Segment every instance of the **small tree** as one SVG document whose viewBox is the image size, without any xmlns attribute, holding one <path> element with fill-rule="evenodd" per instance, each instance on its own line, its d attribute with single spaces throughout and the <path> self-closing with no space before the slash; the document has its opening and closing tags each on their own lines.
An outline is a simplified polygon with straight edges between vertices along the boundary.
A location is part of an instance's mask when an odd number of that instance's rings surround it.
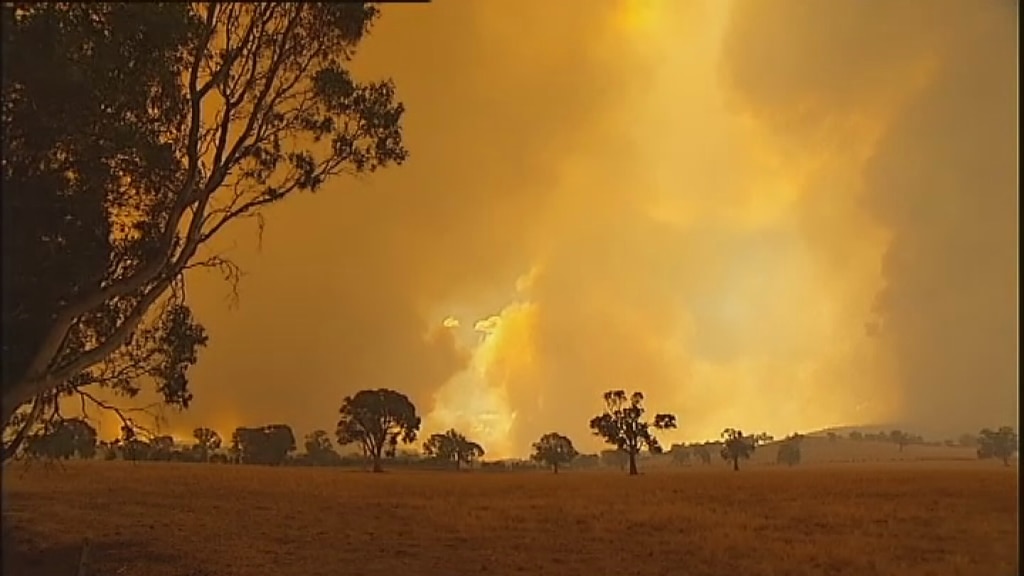
<svg viewBox="0 0 1024 576">
<path fill-rule="evenodd" d="M 434 434 L 430 436 L 423 446 L 424 453 L 429 457 L 452 462 L 458 471 L 463 463 L 468 464 L 482 457 L 485 453 L 483 448 L 478 444 L 469 440 L 462 434 L 451 429 L 443 434 Z"/>
<path fill-rule="evenodd" d="M 854 430 L 850 432 L 848 436 L 851 441 L 861 441 L 865 438 L 862 432 Z"/>
<path fill-rule="evenodd" d="M 55 421 L 44 426 L 43 430 L 27 437 L 25 445 L 25 450 L 28 454 L 39 457 L 58 459 L 68 459 L 77 454 L 81 458 L 93 458 L 96 452 L 97 442 L 97 432 L 88 422 L 79 418 L 70 418 Z"/>
<path fill-rule="evenodd" d="M 627 454 L 629 459 L 629 475 L 638 475 L 636 457 L 645 446 L 651 453 L 660 453 L 662 449 L 657 439 L 651 432 L 651 428 L 662 430 L 676 428 L 676 417 L 671 414 L 656 414 L 652 422 L 641 419 L 646 411 L 643 405 L 644 396 L 640 391 L 628 396 L 624 390 L 610 390 L 603 395 L 606 406 L 605 412 L 591 419 L 590 426 L 593 433 Z"/>
<path fill-rule="evenodd" d="M 799 434 L 794 434 L 785 438 L 779 447 L 776 460 L 780 464 L 785 464 L 789 466 L 794 466 L 800 463 L 802 455 L 801 450 L 803 435 Z"/>
<path fill-rule="evenodd" d="M 977 453 L 979 458 L 985 459 L 990 458 L 998 458 L 1002 460 L 1005 466 L 1009 466 L 1009 459 L 1017 452 L 1018 446 L 1018 435 L 1012 427 L 1008 426 L 1003 426 L 997 430 L 993 430 L 986 428 L 980 431 L 978 438 L 978 448 Z"/>
<path fill-rule="evenodd" d="M 209 428 L 201 427 L 193 429 L 193 437 L 197 440 L 195 448 L 199 453 L 201 462 L 207 462 L 209 458 L 210 453 L 220 448 L 222 441 L 221 436 L 215 431 Z"/>
<path fill-rule="evenodd" d="M 407 444 L 415 441 L 421 422 L 414 405 L 405 395 L 389 389 L 382 388 L 375 390 L 363 390 L 352 396 L 345 397 L 339 410 L 341 417 L 337 425 L 337 442 L 341 446 L 358 443 L 366 456 L 372 459 L 374 472 L 382 472 L 381 461 L 382 457 L 394 457 L 399 441 Z"/>
<path fill-rule="evenodd" d="M 692 446 L 693 456 L 704 465 L 712 465 L 712 455 L 707 443 Z"/>
<path fill-rule="evenodd" d="M 542 436 L 533 446 L 534 453 L 530 456 L 532 460 L 551 467 L 557 475 L 560 465 L 568 465 L 579 455 L 569 438 L 554 432 Z"/>
<path fill-rule="evenodd" d="M 670 447 L 669 454 L 672 458 L 673 462 L 679 465 L 689 465 L 691 457 L 691 450 L 684 444 L 674 444 Z"/>
<path fill-rule="evenodd" d="M 124 460 L 133 461 L 142 461 L 150 459 L 151 453 L 151 447 L 150 443 L 138 438 L 131 427 L 126 425 L 122 427 L 122 435 L 120 445 L 120 451 Z"/>
<path fill-rule="evenodd" d="M 170 461 L 172 458 L 172 453 L 174 449 L 174 440 L 172 436 L 168 435 L 161 435 L 150 438 L 150 448 L 149 459 L 157 461 Z"/>
<path fill-rule="evenodd" d="M 910 434 L 901 430 L 896 429 L 889 432 L 888 438 L 890 442 L 897 444 L 900 452 L 904 451 L 905 446 L 909 444 L 912 438 Z"/>
<path fill-rule="evenodd" d="M 327 432 L 323 430 L 316 430 L 306 436 L 304 444 L 305 451 L 311 463 L 317 465 L 330 465 L 340 463 L 340 455 L 335 451 Z"/>
<path fill-rule="evenodd" d="M 745 436 L 741 430 L 729 428 L 727 428 L 722 432 L 723 443 L 721 454 L 722 459 L 732 461 L 734 471 L 739 471 L 739 463 L 740 458 L 749 459 L 755 450 L 757 442 L 757 436 Z"/>
<path fill-rule="evenodd" d="M 249 428 L 241 427 L 236 429 L 232 436 L 232 453 L 236 455 L 238 462 L 246 464 L 261 464 L 275 466 L 281 465 L 287 460 L 288 454 L 297 449 L 294 434 L 290 426 L 281 424 L 274 424 L 256 428 Z"/>
</svg>

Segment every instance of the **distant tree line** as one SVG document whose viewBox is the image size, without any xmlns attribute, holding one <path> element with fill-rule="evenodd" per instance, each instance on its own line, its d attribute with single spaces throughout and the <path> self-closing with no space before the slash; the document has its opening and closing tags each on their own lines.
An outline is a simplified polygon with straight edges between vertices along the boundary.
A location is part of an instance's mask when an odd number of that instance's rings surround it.
<svg viewBox="0 0 1024 576">
<path fill-rule="evenodd" d="M 725 428 L 718 440 L 688 444 L 674 444 L 665 452 L 654 432 L 676 428 L 676 416 L 662 412 L 647 419 L 643 393 L 611 390 L 603 395 L 605 410 L 590 420 L 590 431 L 613 447 L 595 454 L 579 454 L 570 438 L 557 432 L 544 433 L 532 446 L 532 453 L 527 461 L 484 462 L 485 447 L 454 428 L 428 436 L 418 451 L 399 448 L 417 441 L 422 422 L 412 401 L 400 392 L 383 388 L 360 391 L 342 400 L 334 435 L 317 429 L 303 437 L 301 447 L 291 427 L 281 423 L 235 428 L 226 444 L 218 432 L 205 426 L 194 429 L 190 443 L 177 443 L 169 434 L 140 437 L 135 427 L 125 424 L 119 437 L 109 441 L 98 441 L 96 430 L 83 418 L 52 419 L 25 439 L 23 449 L 26 456 L 56 459 L 101 457 L 106 460 L 163 461 L 278 466 L 367 466 L 375 472 L 383 471 L 385 460 L 396 466 L 460 470 L 466 468 L 494 471 L 545 467 L 557 474 L 561 469 L 616 468 L 636 476 L 641 461 L 664 454 L 672 464 L 710 466 L 716 454 L 738 472 L 741 462 L 750 459 L 759 446 L 776 441 L 767 433 L 748 434 L 737 428 Z M 1018 448 L 1018 438 L 1012 426 L 994 430 L 985 428 L 976 435 L 962 435 L 959 444 L 975 446 L 980 459 L 997 458 L 1007 464 Z M 876 441 L 896 444 L 901 452 L 908 445 L 925 443 L 921 436 L 898 430 L 886 432 L 849 432 L 852 441 Z M 777 442 L 776 464 L 792 467 L 801 463 L 804 435 L 794 433 Z M 355 446 L 355 453 L 341 454 L 338 447 Z M 827 432 L 828 441 L 838 441 L 837 433 Z"/>
<path fill-rule="evenodd" d="M 853 441 L 879 442 L 896 444 L 902 452 L 906 446 L 913 445 L 924 445 L 926 442 L 922 435 L 913 434 L 899 429 L 895 429 L 890 431 L 864 432 L 854 430 L 849 433 L 848 438 Z M 829 438 L 834 439 L 834 436 Z"/>
</svg>

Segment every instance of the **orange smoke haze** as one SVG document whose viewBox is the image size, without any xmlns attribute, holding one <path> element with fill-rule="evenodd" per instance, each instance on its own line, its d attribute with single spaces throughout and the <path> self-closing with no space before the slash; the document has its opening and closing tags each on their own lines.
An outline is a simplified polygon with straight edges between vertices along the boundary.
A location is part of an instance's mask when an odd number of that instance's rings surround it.
<svg viewBox="0 0 1024 576">
<path fill-rule="evenodd" d="M 665 442 L 711 438 L 728 426 L 781 434 L 836 425 L 898 422 L 921 432 L 950 435 L 1015 421 L 1017 325 L 1016 1 L 670 0 L 468 2 L 438 0 L 426 5 L 388 5 L 357 60 L 360 76 L 393 76 L 405 106 L 409 163 L 362 180 L 343 180 L 269 210 L 261 245 L 254 225 L 239 224 L 216 246 L 245 269 L 237 308 L 229 305 L 230 287 L 211 273 L 191 276 L 191 299 L 212 338 L 192 376 L 195 404 L 185 413 L 168 415 L 167 428 L 184 437 L 196 425 L 212 426 L 227 436 L 235 426 L 285 422 L 302 434 L 317 428 L 333 431 L 342 397 L 363 388 L 388 387 L 408 393 L 424 416 L 425 434 L 455 426 L 483 445 L 491 457 L 524 455 L 537 436 L 554 430 L 570 435 L 583 451 L 599 448 L 586 426 L 608 388 L 644 391 L 651 411 L 676 413 L 680 429 L 662 436 Z"/>
</svg>

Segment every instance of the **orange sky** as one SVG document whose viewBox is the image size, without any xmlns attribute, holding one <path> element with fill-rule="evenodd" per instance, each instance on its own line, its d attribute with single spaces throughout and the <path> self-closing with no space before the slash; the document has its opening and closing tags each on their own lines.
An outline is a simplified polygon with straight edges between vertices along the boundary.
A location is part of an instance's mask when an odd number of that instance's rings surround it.
<svg viewBox="0 0 1024 576">
<path fill-rule="evenodd" d="M 189 412 L 171 416 L 166 429 L 182 434 L 196 424 L 213 426 L 227 436 L 235 426 L 286 422 L 302 434 L 316 428 L 333 429 L 342 396 L 363 388 L 386 386 L 408 393 L 423 413 L 425 435 L 454 425 L 485 446 L 492 456 L 522 455 L 542 432 L 566 432 L 586 451 L 599 447 L 586 428 L 609 387 L 644 390 L 651 410 L 677 413 L 680 428 L 664 441 L 715 438 L 727 426 L 781 433 L 845 424 L 896 421 L 946 435 L 1016 421 L 1016 124 L 1016 1 L 891 1 L 539 0 L 476 2 L 439 0 L 423 5 L 388 5 L 356 62 L 360 76 L 393 76 L 406 109 L 407 164 L 359 181 L 338 180 L 315 196 L 297 197 L 269 211 L 261 250 L 251 224 L 240 223 L 216 244 L 246 270 L 238 307 L 229 307 L 230 288 L 212 274 L 190 277 L 193 304 L 212 337 L 191 377 L 196 400 Z"/>
</svg>

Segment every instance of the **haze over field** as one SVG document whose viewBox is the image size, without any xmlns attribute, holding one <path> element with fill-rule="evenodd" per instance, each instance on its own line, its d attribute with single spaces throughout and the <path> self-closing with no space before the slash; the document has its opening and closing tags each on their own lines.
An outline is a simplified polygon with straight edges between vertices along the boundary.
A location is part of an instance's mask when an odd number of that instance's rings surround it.
<svg viewBox="0 0 1024 576">
<path fill-rule="evenodd" d="M 407 164 L 359 181 L 337 180 L 315 196 L 292 200 L 269 210 L 261 249 L 255 225 L 241 224 L 216 244 L 246 270 L 237 307 L 229 307 L 230 288 L 213 273 L 191 276 L 191 299 L 212 340 L 191 375 L 196 401 L 169 424 L 183 436 L 197 424 L 229 432 L 236 426 L 285 421 L 299 432 L 333 428 L 342 397 L 363 388 L 387 387 L 406 392 L 425 415 L 425 432 L 457 427 L 484 445 L 490 457 L 523 455 L 540 434 L 558 429 L 587 451 L 599 446 L 586 429 L 607 388 L 642 389 L 651 411 L 676 413 L 680 425 L 662 440 L 715 438 L 726 425 L 781 434 L 836 425 L 895 421 L 922 433 L 952 435 L 1017 419 L 1016 1 L 657 1 L 468 2 L 437 0 L 428 5 L 388 5 L 357 59 L 361 75 L 393 77 L 406 107 Z M 109 418 L 103 436 L 117 429 Z"/>
</svg>

